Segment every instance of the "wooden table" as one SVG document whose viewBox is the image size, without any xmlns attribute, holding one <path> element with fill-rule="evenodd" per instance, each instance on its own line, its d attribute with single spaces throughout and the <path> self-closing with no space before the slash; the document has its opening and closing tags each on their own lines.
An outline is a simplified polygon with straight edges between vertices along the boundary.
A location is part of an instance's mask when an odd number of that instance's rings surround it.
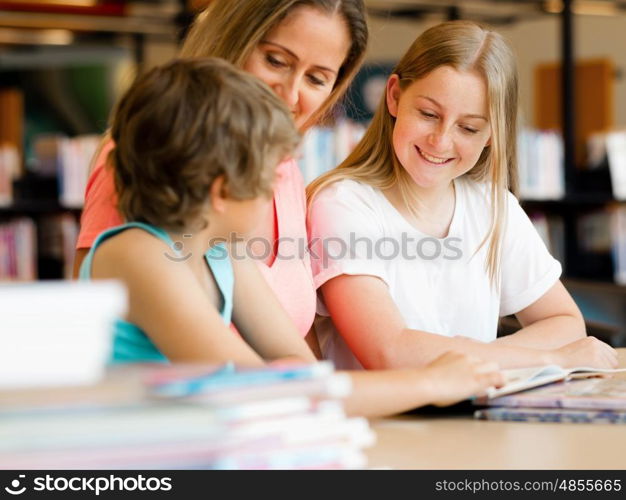
<svg viewBox="0 0 626 500">
<path fill-rule="evenodd" d="M 374 420 L 370 422 L 378 437 L 377 444 L 368 451 L 368 466 L 374 468 L 423 469 L 626 469 L 626 426 L 606 424 L 569 424 L 479 421 L 466 416 L 440 417 L 414 415 Z M 620 366 L 626 367 L 626 349 L 620 349 Z"/>
</svg>

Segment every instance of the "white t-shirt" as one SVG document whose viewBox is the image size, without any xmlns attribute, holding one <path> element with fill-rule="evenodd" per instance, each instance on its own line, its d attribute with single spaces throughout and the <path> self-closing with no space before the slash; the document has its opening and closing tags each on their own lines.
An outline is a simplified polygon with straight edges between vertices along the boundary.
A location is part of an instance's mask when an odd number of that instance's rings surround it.
<svg viewBox="0 0 626 500">
<path fill-rule="evenodd" d="M 491 218 L 489 186 L 462 177 L 455 180 L 455 209 L 447 238 L 440 239 L 425 235 L 415 228 L 396 210 L 379 189 L 350 179 L 336 182 L 317 195 L 310 209 L 310 242 L 313 274 L 316 287 L 341 274 L 376 276 L 384 281 L 408 328 L 449 336 L 461 335 L 486 342 L 496 339 L 498 318 L 521 311 L 541 297 L 560 278 L 561 266 L 549 253 L 534 227 L 514 196 L 507 192 L 507 215 L 502 243 L 500 285 L 499 290 L 491 284 L 486 268 L 487 242 L 476 252 L 489 230 Z M 316 330 L 324 358 L 333 360 L 339 369 L 362 368 L 332 324 L 319 290 L 318 298 Z"/>
</svg>

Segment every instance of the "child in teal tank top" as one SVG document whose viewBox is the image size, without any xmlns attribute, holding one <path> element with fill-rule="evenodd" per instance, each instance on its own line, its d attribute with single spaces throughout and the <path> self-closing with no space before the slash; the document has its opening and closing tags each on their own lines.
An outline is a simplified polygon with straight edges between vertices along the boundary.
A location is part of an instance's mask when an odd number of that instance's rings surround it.
<svg viewBox="0 0 626 500">
<path fill-rule="evenodd" d="M 120 211 L 129 222 L 100 234 L 79 271 L 81 279 L 116 279 L 128 288 L 129 306 L 127 315 L 116 323 L 112 358 L 113 362 L 196 362 L 258 366 L 276 360 L 316 361 L 313 354 L 281 306 L 253 260 L 247 257 L 246 235 L 262 217 L 268 217 L 276 165 L 292 153 L 299 140 L 289 111 L 270 89 L 255 78 L 218 59 L 177 60 L 140 76 L 116 106 L 111 133 L 115 145 L 108 162 L 113 165 Z M 495 367 L 456 353 L 449 353 L 420 369 L 350 372 L 355 392 L 347 401 L 348 413 L 375 416 L 402 411 L 424 404 L 450 404 L 502 381 Z"/>
<path fill-rule="evenodd" d="M 168 359 L 159 351 L 143 330 L 136 325 L 122 319 L 118 319 L 115 324 L 112 362 L 164 362 Z M 205 251 L 204 258 L 213 276 L 223 301 L 220 314 L 226 325 L 230 325 L 232 314 L 232 300 L 234 280 L 233 271 L 226 247 L 221 243 Z M 164 242 L 169 246 L 179 259 L 184 258 L 167 232 L 160 228 L 139 222 L 129 222 L 105 231 L 98 236 L 83 263 L 78 277 L 83 280 L 91 280 L 91 264 L 96 249 L 106 240 L 129 228 L 140 228 Z"/>
<path fill-rule="evenodd" d="M 277 97 L 259 81 L 219 60 L 178 61 L 156 69 L 139 78 L 117 105 L 111 131 L 115 145 L 109 161 L 114 167 L 120 210 L 129 222 L 106 231 L 97 238 L 81 268 L 80 279 L 120 279 L 129 288 L 129 313 L 115 323 L 112 362 L 221 361 L 225 359 L 249 365 L 262 365 L 265 359 L 295 358 L 314 362 L 312 353 L 287 322 L 284 327 L 258 328 L 267 316 L 280 316 L 280 308 L 253 262 L 241 255 L 231 260 L 228 250 L 242 244 L 247 233 L 269 209 L 276 165 L 298 145 L 299 137 L 289 114 Z M 234 287 L 235 274 L 249 285 L 244 289 Z M 261 306 L 259 297 L 269 298 Z"/>
</svg>

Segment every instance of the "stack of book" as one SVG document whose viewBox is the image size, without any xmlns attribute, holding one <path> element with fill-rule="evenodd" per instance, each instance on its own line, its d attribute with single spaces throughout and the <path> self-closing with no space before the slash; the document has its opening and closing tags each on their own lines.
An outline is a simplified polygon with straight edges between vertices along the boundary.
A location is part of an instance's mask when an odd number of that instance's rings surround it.
<svg viewBox="0 0 626 500">
<path fill-rule="evenodd" d="M 101 280 L 96 282 L 40 282 L 0 285 L 0 388 L 10 390 L 95 383 L 103 377 L 110 357 L 114 321 L 125 314 L 127 306 L 127 296 L 125 288 L 118 282 Z"/>
<path fill-rule="evenodd" d="M 341 400 L 350 391 L 350 378 L 333 371 L 332 365 L 323 362 L 309 365 L 278 365 L 255 369 L 235 368 L 231 363 L 220 367 L 163 365 L 126 366 L 112 369 L 102 382 L 89 387 L 0 392 L 0 468 L 22 469 L 93 468 L 145 468 L 272 469 L 361 468 L 366 464 L 362 449 L 373 442 L 374 436 L 365 419 L 345 417 Z"/>
<path fill-rule="evenodd" d="M 607 424 L 626 423 L 626 377 L 623 370 L 605 370 L 583 367 L 564 369 L 555 365 L 505 371 L 507 383 L 503 388 L 489 390 L 488 397 L 477 399 L 474 403 L 488 407 L 475 411 L 475 418 L 486 420 L 568 423 L 603 423 Z"/>
</svg>

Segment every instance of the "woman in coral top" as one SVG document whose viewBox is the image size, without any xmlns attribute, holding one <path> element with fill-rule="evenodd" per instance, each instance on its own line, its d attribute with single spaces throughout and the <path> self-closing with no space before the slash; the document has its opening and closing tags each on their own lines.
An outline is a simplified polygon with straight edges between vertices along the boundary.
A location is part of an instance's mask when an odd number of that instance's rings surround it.
<svg viewBox="0 0 626 500">
<path fill-rule="evenodd" d="M 225 59 L 253 74 L 270 86 L 288 106 L 299 129 L 303 131 L 323 118 L 344 93 L 363 60 L 368 37 L 363 0 L 215 0 L 206 11 L 199 15 L 181 49 L 180 56 L 192 58 L 213 56 Z M 273 208 L 250 240 L 257 243 L 249 248 L 255 255 L 262 273 L 303 337 L 307 334 L 313 322 L 316 298 L 309 258 L 306 249 L 305 201 L 304 184 L 296 162 L 292 159 L 279 164 L 273 199 Z M 87 186 L 76 255 L 75 274 L 96 237 L 103 231 L 124 222 L 118 210 L 112 170 L 106 165 L 106 158 L 113 145 L 110 138 L 99 151 Z"/>
</svg>

